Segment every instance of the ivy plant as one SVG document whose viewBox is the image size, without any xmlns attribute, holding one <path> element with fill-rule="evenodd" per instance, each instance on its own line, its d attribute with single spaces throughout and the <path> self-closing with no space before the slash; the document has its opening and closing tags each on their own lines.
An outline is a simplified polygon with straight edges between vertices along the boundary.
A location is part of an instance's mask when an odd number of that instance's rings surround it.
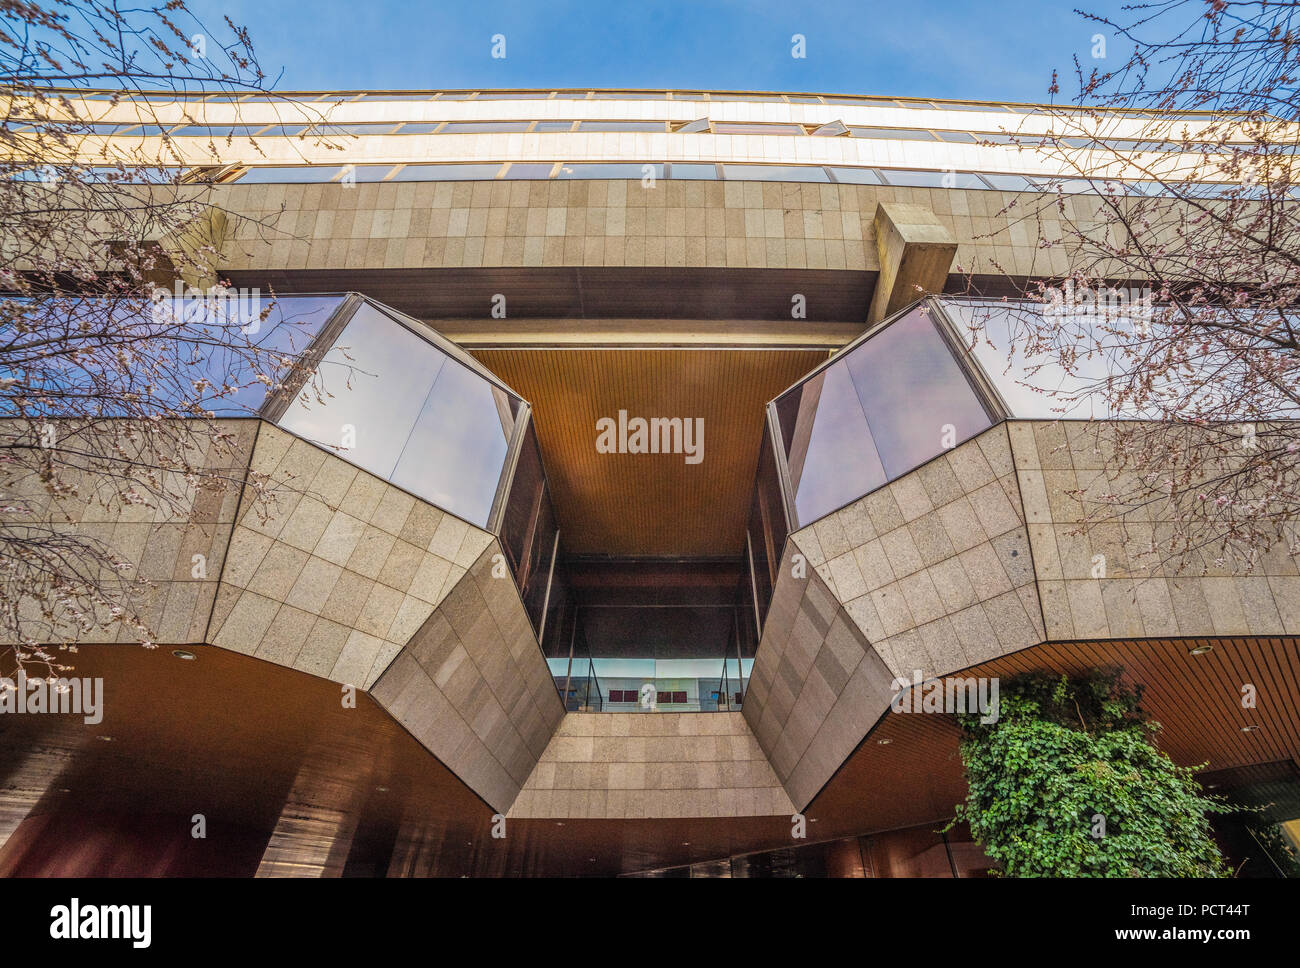
<svg viewBox="0 0 1300 968">
<path fill-rule="evenodd" d="M 960 749 L 970 790 L 953 823 L 965 821 L 1004 877 L 1222 877 L 1230 873 L 1210 831 L 1209 814 L 1229 811 L 1219 800 L 1203 794 L 1192 769 L 1178 766 L 1152 742 L 1160 727 L 1141 712 L 1141 688 L 1131 689 L 1122 682 L 1120 669 L 1109 669 L 1074 677 L 1032 673 L 1001 681 L 998 719 L 985 725 L 978 714 L 957 715 L 963 736 Z"/>
</svg>

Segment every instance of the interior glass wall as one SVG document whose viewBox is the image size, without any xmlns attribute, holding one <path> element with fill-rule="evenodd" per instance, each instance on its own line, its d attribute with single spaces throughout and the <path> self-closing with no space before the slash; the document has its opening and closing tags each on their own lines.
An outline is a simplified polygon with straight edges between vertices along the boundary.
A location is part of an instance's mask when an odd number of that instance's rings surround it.
<svg viewBox="0 0 1300 968">
<path fill-rule="evenodd" d="M 929 302 L 920 302 L 880 327 L 774 402 L 797 520 L 790 523 L 794 530 L 811 523 L 904 474 L 990 427 L 996 415 L 954 353 L 955 339 L 932 314 Z"/>
<path fill-rule="evenodd" d="M 756 639 L 748 574 L 737 561 L 684 561 L 579 559 L 567 561 L 555 574 L 563 574 L 566 601 L 560 611 L 563 630 L 557 643 L 548 632 L 547 658 L 558 689 L 570 710 L 649 713 L 734 711 L 740 709 L 752 669 Z"/>
</svg>

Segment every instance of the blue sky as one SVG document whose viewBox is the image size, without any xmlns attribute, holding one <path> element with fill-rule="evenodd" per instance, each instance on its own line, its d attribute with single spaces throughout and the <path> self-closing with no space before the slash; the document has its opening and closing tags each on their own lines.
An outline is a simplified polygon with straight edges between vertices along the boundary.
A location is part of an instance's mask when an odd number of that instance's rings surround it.
<svg viewBox="0 0 1300 968">
<path fill-rule="evenodd" d="M 689 0 L 685 2 L 559 0 L 438 0 L 427 2 L 372 0 L 191 0 L 189 7 L 215 29 L 224 13 L 250 29 L 263 69 L 273 75 L 284 69 L 280 90 L 373 88 L 582 87 L 685 88 L 806 91 L 980 99 L 1045 100 L 1053 67 L 1068 75 L 1075 53 L 1091 68 L 1091 37 L 1098 29 L 1071 10 L 1076 2 L 1093 12 L 1116 12 L 1118 0 L 920 0 L 801 2 Z M 492 35 L 506 36 L 506 58 L 490 57 Z M 806 59 L 791 57 L 791 36 L 806 36 Z M 1122 61 L 1121 50 L 1110 48 L 1108 63 Z"/>
</svg>

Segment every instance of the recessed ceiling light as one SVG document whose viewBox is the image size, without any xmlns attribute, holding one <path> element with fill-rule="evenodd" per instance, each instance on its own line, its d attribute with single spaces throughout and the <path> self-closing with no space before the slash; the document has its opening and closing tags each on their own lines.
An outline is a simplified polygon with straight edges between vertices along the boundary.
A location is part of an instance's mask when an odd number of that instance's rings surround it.
<svg viewBox="0 0 1300 968">
<path fill-rule="evenodd" d="M 893 740 L 889 738 L 882 738 L 877 741 L 879 745 L 887 745 L 892 744 Z"/>
<path fill-rule="evenodd" d="M 1210 644 L 1203 645 L 1197 646 L 1188 651 L 1189 655 L 1194 656 L 1206 654 L 1211 652 L 1214 650 L 1214 646 Z"/>
<path fill-rule="evenodd" d="M 113 737 L 109 736 L 101 735 L 96 737 L 101 741 L 108 742 L 113 742 Z"/>
<path fill-rule="evenodd" d="M 389 792 L 389 788 L 385 786 L 377 786 L 376 789 L 377 792 L 384 793 Z"/>
<path fill-rule="evenodd" d="M 196 654 L 188 650 L 180 649 L 172 650 L 172 655 L 177 658 L 184 660 L 194 660 L 197 658 Z"/>
<path fill-rule="evenodd" d="M 1257 725 L 1247 725 L 1241 727 L 1241 732 L 1246 733 L 1253 732 L 1259 730 L 1261 727 Z"/>
</svg>

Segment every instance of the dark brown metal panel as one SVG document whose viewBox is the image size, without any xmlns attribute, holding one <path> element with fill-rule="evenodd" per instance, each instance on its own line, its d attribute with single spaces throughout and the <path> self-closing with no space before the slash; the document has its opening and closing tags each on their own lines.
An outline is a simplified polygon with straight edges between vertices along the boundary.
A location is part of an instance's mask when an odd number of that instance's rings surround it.
<svg viewBox="0 0 1300 968">
<path fill-rule="evenodd" d="M 1003 678 L 1035 670 L 1074 674 L 1098 667 L 1122 666 L 1127 681 L 1144 686 L 1143 708 L 1162 726 L 1155 740 L 1175 761 L 1225 778 L 1254 765 L 1284 762 L 1300 764 L 1300 638 L 1245 638 L 1122 640 L 1051 643 L 1030 648 L 952 675 Z M 840 834 L 898 828 L 949 817 L 967 792 L 958 749 L 959 733 L 950 716 L 887 713 L 804 811 L 827 825 L 818 834 Z M 1259 701 L 1254 709 L 1242 708 L 1242 685 L 1253 684 Z M 1213 651 L 1193 657 L 1191 649 L 1212 644 Z M 1249 724 L 1259 728 L 1244 733 Z"/>
<path fill-rule="evenodd" d="M 650 318 L 783 320 L 795 326 L 803 322 L 864 322 L 878 273 L 866 270 L 762 269 L 708 267 L 583 267 L 510 267 L 431 269 L 350 268 L 285 270 L 256 269 L 225 272 L 230 284 L 272 290 L 279 294 L 356 291 L 420 319 L 459 318 L 489 318 L 495 294 L 505 295 L 508 318 Z M 806 297 L 806 319 L 791 320 L 792 296 L 798 292 Z"/>
</svg>

